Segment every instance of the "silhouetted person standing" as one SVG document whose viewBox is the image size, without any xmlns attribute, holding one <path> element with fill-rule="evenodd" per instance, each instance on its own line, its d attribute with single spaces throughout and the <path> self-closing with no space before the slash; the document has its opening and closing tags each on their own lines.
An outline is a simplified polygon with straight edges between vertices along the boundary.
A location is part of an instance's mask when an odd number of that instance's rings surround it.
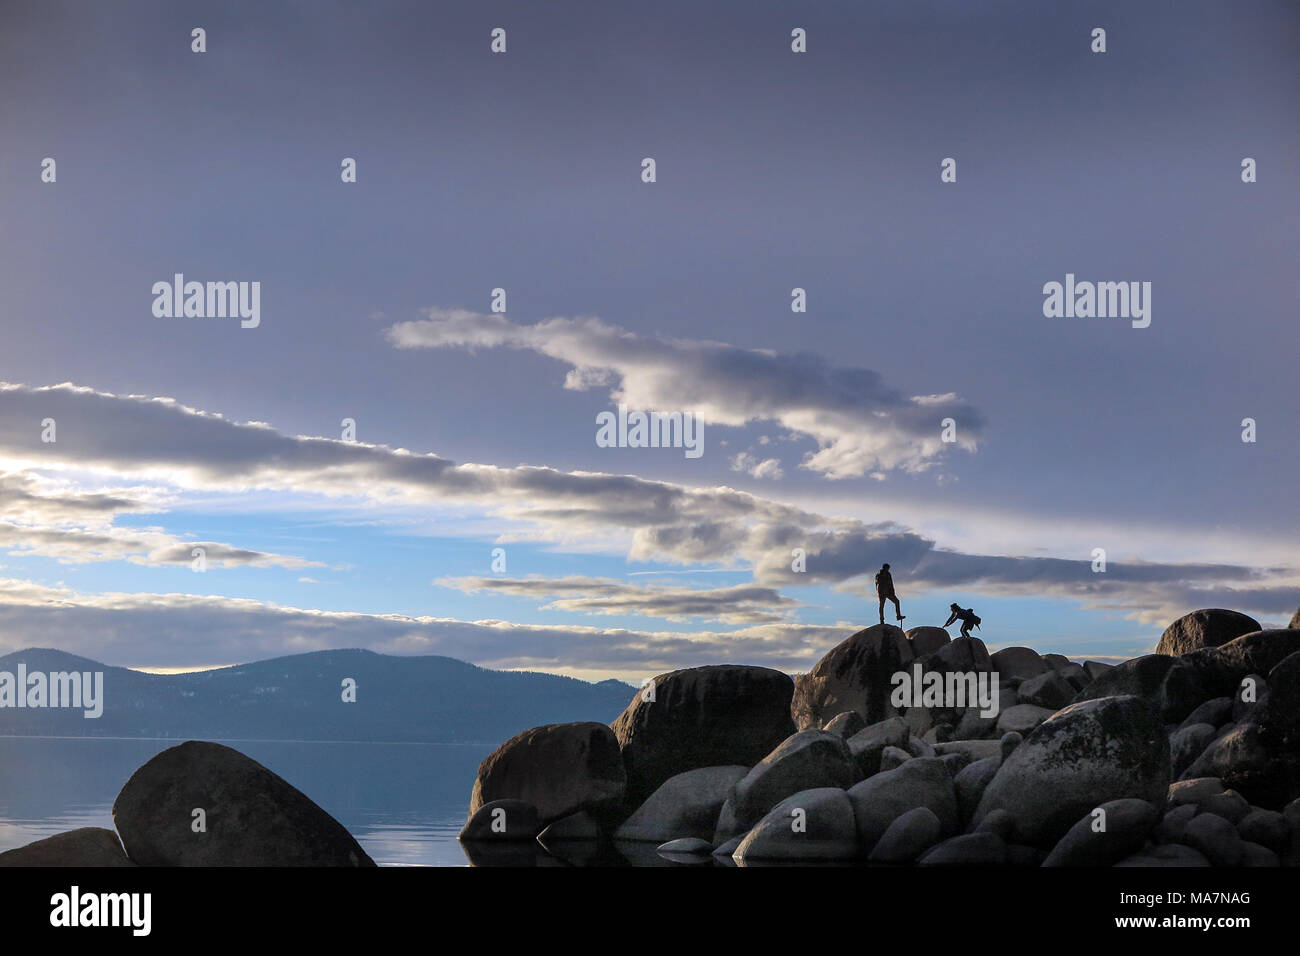
<svg viewBox="0 0 1300 956">
<path fill-rule="evenodd" d="M 892 601 L 895 605 L 897 621 L 902 622 L 905 618 L 901 613 L 901 607 L 895 593 L 892 577 L 889 570 L 890 565 L 886 562 L 875 576 L 875 584 L 879 601 L 879 611 L 880 623 L 884 625 L 884 605 L 887 600 Z"/>
<path fill-rule="evenodd" d="M 951 614 L 944 626 L 946 628 L 958 620 L 962 621 L 960 636 L 965 637 L 971 637 L 970 631 L 972 627 L 978 628 L 982 620 L 974 614 L 973 609 L 962 609 L 954 602 L 950 606 Z"/>
</svg>

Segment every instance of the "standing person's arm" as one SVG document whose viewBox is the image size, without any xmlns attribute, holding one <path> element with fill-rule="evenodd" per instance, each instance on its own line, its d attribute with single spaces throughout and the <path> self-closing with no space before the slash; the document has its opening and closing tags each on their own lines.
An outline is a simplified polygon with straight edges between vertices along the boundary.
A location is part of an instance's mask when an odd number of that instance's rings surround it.
<svg viewBox="0 0 1300 956">
<path fill-rule="evenodd" d="M 953 623 L 957 618 L 957 613 L 953 612 L 943 626 L 945 628 L 953 624 Z"/>
</svg>

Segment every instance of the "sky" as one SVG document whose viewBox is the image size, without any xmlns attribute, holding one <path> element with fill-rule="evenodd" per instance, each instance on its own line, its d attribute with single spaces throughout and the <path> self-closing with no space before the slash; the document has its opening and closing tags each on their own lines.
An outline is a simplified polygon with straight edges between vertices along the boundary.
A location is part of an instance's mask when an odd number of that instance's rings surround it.
<svg viewBox="0 0 1300 956">
<path fill-rule="evenodd" d="M 189 670 L 341 646 L 451 656 L 485 666 L 632 680 L 687 666 L 734 662 L 805 672 L 832 646 L 878 618 L 871 577 L 889 561 L 908 626 L 942 624 L 953 601 L 978 612 L 985 642 L 1110 661 L 1150 652 L 1166 624 L 1197 607 L 1232 607 L 1279 627 L 1300 604 L 1294 477 L 1300 464 L 1295 366 L 1300 159 L 1300 5 L 1279 1 L 1052 4 L 1028 2 L 612 3 L 9 2 L 0 12 L 0 651 L 51 645 L 118 666 Z M 1045 285 L 1067 278 L 1149 287 L 1149 326 L 1121 317 L 1045 315 Z M 259 283 L 259 319 L 158 315 L 154 286 L 185 281 Z M 701 428 L 701 450 L 604 446 L 598 417 L 619 407 L 686 416 Z"/>
</svg>

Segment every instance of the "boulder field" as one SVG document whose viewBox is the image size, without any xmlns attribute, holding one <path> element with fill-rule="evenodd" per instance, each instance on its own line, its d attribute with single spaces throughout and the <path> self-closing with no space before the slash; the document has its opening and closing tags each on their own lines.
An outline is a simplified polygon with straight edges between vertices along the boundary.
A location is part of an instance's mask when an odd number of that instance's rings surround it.
<svg viewBox="0 0 1300 956">
<path fill-rule="evenodd" d="M 978 637 L 950 639 L 942 628 L 873 625 L 850 636 L 795 678 L 761 667 L 727 665 L 678 670 L 647 683 L 613 725 L 574 724 L 535 728 L 504 743 L 480 766 L 461 840 L 481 859 L 490 845 L 556 834 L 613 846 L 628 860 L 734 865 L 1103 866 L 1294 866 L 1300 863 L 1300 610 L 1288 629 L 1262 630 L 1258 622 L 1233 610 L 1205 609 L 1186 615 L 1166 628 L 1155 653 L 1113 665 L 1009 646 L 991 653 Z"/>
</svg>

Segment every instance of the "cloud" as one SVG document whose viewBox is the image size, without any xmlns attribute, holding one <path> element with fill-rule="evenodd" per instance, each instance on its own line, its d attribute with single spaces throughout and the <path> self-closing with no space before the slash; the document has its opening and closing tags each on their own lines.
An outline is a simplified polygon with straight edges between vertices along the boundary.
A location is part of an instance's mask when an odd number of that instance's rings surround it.
<svg viewBox="0 0 1300 956">
<path fill-rule="evenodd" d="M 543 599 L 555 598 L 542 609 L 609 615 L 632 614 L 674 620 L 697 618 L 736 624 L 771 623 L 787 619 L 789 611 L 802 605 L 774 589 L 750 585 L 710 588 L 656 585 L 636 586 L 615 579 L 570 576 L 561 578 L 442 578 L 433 583 L 470 593 L 485 591 Z"/>
<path fill-rule="evenodd" d="M 767 479 L 778 480 L 785 476 L 779 459 L 771 458 L 761 460 L 745 451 L 733 456 L 730 460 L 731 470 L 748 474 L 757 479 Z"/>
<path fill-rule="evenodd" d="M 178 668 L 230 664 L 316 650 L 357 647 L 393 654 L 438 654 L 494 668 L 536 669 L 597 679 L 616 675 L 631 679 L 684 667 L 744 662 L 791 671 L 805 670 L 854 629 L 852 625 L 767 624 L 721 632 L 682 633 L 574 626 L 522 625 L 500 620 L 465 621 L 456 619 L 311 610 L 240 598 L 184 594 L 115 593 L 88 595 L 17 579 L 0 578 L 0 654 L 35 644 L 56 647 L 110 664 Z"/>
<path fill-rule="evenodd" d="M 834 366 L 813 353 L 785 354 L 709 341 L 653 338 L 636 334 L 594 318 L 552 318 L 533 325 L 515 324 L 502 314 L 482 315 L 464 310 L 430 308 L 425 319 L 395 323 L 386 333 L 396 348 L 513 348 L 537 352 L 571 365 L 564 387 L 579 390 L 609 386 L 611 399 L 639 410 L 691 411 L 708 424 L 739 426 L 755 421 L 777 422 L 792 432 L 814 439 L 819 448 L 805 458 L 802 466 L 836 479 L 889 470 L 922 471 L 933 465 L 948 446 L 941 440 L 942 420 L 953 418 L 960 447 L 973 451 L 983 427 L 982 414 L 952 393 L 910 396 L 885 385 L 877 371 Z"/>
<path fill-rule="evenodd" d="M 1264 606 L 1234 605 L 1245 612 L 1277 614 L 1282 603 L 1300 604 L 1300 575 L 1291 567 L 1254 568 L 1237 564 L 1111 561 L 1105 574 L 1092 574 L 1089 558 L 982 555 L 940 549 L 935 541 L 899 525 L 837 518 L 723 486 L 701 488 L 635 477 L 521 465 L 512 467 L 454 462 L 434 455 L 334 439 L 288 436 L 262 423 L 240 423 L 163 398 L 118 396 L 68 384 L 42 388 L 0 384 L 0 468 L 108 472 L 118 477 L 166 482 L 169 489 L 236 492 L 271 488 L 400 505 L 438 503 L 472 505 L 513 523 L 515 536 L 581 542 L 622 538 L 629 560 L 688 564 L 710 562 L 752 566 L 755 585 L 771 588 L 822 585 L 863 589 L 880 563 L 890 562 L 902 594 L 955 589 L 1071 599 L 1099 607 L 1178 614 L 1215 602 L 1260 601 Z M 30 423 L 52 416 L 59 420 L 58 443 L 42 444 Z M 791 570 L 792 551 L 798 547 L 807 555 L 805 573 Z"/>
</svg>

